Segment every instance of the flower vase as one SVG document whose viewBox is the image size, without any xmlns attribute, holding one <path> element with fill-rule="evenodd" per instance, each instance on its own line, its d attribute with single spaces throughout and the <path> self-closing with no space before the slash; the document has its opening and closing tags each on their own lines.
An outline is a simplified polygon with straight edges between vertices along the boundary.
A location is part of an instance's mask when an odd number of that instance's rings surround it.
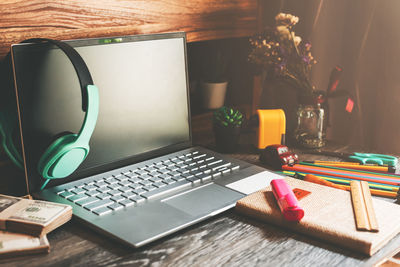
<svg viewBox="0 0 400 267">
<path fill-rule="evenodd" d="M 325 112 L 320 104 L 299 104 L 297 111 L 297 126 L 294 133 L 294 137 L 297 143 L 301 146 L 308 148 L 320 148 L 326 145 L 326 125 L 327 121 Z"/>
</svg>

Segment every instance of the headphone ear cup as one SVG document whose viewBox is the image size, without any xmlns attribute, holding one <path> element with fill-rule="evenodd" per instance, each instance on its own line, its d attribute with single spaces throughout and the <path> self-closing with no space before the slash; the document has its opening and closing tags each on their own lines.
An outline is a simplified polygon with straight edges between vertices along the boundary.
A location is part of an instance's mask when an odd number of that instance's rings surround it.
<svg viewBox="0 0 400 267">
<path fill-rule="evenodd" d="M 74 172 L 84 160 L 89 152 L 89 147 L 76 144 L 76 141 L 79 135 L 69 132 L 63 132 L 58 134 L 52 138 L 52 142 L 47 148 L 44 152 L 39 161 L 38 166 L 39 173 L 46 179 L 63 178 L 68 176 Z"/>
<path fill-rule="evenodd" d="M 52 136 L 48 142 L 47 142 L 44 150 L 43 151 L 42 155 L 45 154 L 45 153 L 53 143 L 55 143 L 56 140 L 64 136 L 68 135 L 72 135 L 73 133 L 69 131 L 62 131 L 64 132 L 57 133 L 57 134 Z"/>
</svg>

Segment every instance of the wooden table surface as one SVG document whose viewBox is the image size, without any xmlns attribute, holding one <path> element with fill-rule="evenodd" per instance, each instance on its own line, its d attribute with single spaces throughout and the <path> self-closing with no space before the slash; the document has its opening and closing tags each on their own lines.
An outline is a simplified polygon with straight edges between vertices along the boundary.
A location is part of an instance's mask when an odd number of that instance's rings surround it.
<svg viewBox="0 0 400 267">
<path fill-rule="evenodd" d="M 396 237 L 382 249 L 372 257 L 349 251 L 313 238 L 272 225 L 241 216 L 231 209 L 221 214 L 138 249 L 129 248 L 98 233 L 74 219 L 61 227 L 48 234 L 51 250 L 49 254 L 34 255 L 0 260 L 0 265 L 9 266 L 172 266 L 365 266 L 371 266 L 400 245 L 400 234 Z M 257 154 L 248 151 L 235 154 L 231 156 L 256 164 L 260 164 Z M 295 150 L 299 155 L 301 160 L 321 159 L 321 156 L 304 154 L 299 150 Z M 350 147 L 336 146 L 329 146 L 331 151 L 350 151 Z"/>
</svg>

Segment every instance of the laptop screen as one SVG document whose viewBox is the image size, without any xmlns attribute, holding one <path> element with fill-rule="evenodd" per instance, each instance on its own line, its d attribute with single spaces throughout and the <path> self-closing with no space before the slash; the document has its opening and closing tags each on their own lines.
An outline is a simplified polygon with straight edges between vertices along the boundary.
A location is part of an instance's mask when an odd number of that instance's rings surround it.
<svg viewBox="0 0 400 267">
<path fill-rule="evenodd" d="M 99 89 L 99 113 L 95 129 L 90 140 L 90 152 L 86 159 L 70 177 L 53 181 L 49 184 L 59 184 L 82 177 L 167 153 L 190 145 L 191 141 L 189 106 L 187 84 L 186 45 L 184 33 L 133 36 L 115 38 L 66 41 L 74 47 L 86 62 L 95 84 Z M 40 176 L 37 169 L 39 159 L 45 150 L 60 134 L 67 132 L 78 133 L 85 115 L 81 108 L 82 100 L 78 78 L 70 61 L 62 51 L 48 44 L 20 44 L 12 46 L 14 69 L 20 113 L 24 153 L 30 190 L 37 190 L 44 180 Z"/>
</svg>

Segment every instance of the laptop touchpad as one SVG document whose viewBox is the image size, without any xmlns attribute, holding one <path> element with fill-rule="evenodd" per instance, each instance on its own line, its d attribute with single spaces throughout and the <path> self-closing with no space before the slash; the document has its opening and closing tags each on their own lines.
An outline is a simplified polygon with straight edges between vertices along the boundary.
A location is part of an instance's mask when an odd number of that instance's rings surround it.
<svg viewBox="0 0 400 267">
<path fill-rule="evenodd" d="M 214 184 L 209 184 L 202 187 L 197 188 L 179 195 L 161 200 L 165 203 L 173 207 L 178 209 L 191 215 L 196 216 L 213 212 L 218 210 L 223 209 L 236 203 L 236 201 L 244 197 L 245 195 L 221 186 Z"/>
</svg>

